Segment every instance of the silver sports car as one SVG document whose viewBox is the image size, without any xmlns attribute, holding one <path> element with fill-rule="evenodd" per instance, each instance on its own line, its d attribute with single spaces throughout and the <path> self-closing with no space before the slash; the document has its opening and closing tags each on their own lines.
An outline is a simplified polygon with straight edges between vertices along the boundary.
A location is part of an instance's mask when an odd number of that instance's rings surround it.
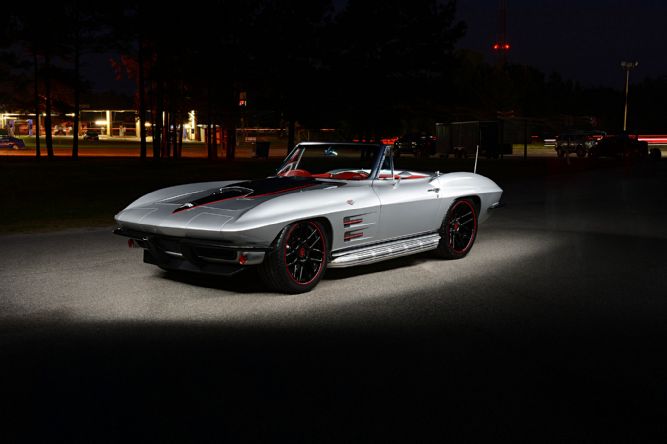
<svg viewBox="0 0 667 444">
<path fill-rule="evenodd" d="M 502 191 L 492 180 L 473 173 L 459 172 L 443 174 L 402 170 L 395 167 L 390 147 L 368 144 L 308 142 L 297 145 L 288 155 L 273 177 L 257 180 L 242 180 L 196 183 L 161 189 L 141 197 L 115 216 L 118 227 L 114 233 L 129 237 L 128 246 L 144 248 L 144 261 L 167 270 L 181 270 L 229 276 L 250 266 L 258 266 L 263 280 L 274 290 L 289 293 L 306 292 L 315 287 L 327 268 L 356 266 L 430 250 L 444 258 L 457 259 L 466 256 L 473 246 L 479 223 L 488 218 L 490 210 L 499 206 Z"/>
</svg>

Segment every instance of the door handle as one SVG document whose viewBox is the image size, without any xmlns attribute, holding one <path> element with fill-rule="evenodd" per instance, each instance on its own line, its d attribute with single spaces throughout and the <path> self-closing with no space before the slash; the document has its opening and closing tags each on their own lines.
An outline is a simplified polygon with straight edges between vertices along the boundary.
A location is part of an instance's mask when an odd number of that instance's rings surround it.
<svg viewBox="0 0 667 444">
<path fill-rule="evenodd" d="M 440 188 L 433 188 L 426 190 L 429 192 L 433 192 L 438 193 L 440 190 Z"/>
</svg>

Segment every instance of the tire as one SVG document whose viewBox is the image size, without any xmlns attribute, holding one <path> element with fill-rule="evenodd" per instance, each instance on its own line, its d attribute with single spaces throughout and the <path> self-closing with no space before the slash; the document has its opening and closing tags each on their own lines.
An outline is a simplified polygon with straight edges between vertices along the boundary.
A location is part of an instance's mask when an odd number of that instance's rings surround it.
<svg viewBox="0 0 667 444">
<path fill-rule="evenodd" d="M 475 240 L 478 226 L 477 216 L 478 211 L 474 202 L 466 198 L 462 198 L 454 202 L 449 209 L 440 229 L 441 240 L 436 250 L 436 254 L 440 257 L 450 259 L 459 259 L 465 257 L 472 248 Z"/>
<path fill-rule="evenodd" d="M 286 226 L 280 233 L 274 242 L 272 250 L 268 253 L 260 266 L 260 275 L 264 282 L 272 289 L 279 292 L 294 294 L 307 292 L 313 289 L 320 281 L 326 269 L 329 245 L 325 230 L 321 223 L 314 221 L 301 221 Z"/>
<path fill-rule="evenodd" d="M 581 158 L 586 156 L 586 151 L 584 147 L 582 146 L 578 146 L 576 150 L 576 152 L 577 156 Z"/>
<path fill-rule="evenodd" d="M 556 149 L 557 157 L 559 158 L 563 158 L 565 154 L 564 153 L 562 149 L 558 148 Z"/>
<path fill-rule="evenodd" d="M 657 161 L 661 159 L 661 150 L 657 148 L 652 148 L 649 153 L 649 156 L 650 160 L 655 161 Z"/>
</svg>

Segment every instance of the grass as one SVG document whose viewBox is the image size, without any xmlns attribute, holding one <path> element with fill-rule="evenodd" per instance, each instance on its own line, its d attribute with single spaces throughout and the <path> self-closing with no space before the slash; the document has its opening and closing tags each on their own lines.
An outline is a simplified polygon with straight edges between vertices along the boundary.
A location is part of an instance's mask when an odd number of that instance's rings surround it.
<svg viewBox="0 0 667 444">
<path fill-rule="evenodd" d="M 77 161 L 62 157 L 53 160 L 16 157 L 0 158 L 0 206 L 2 210 L 0 220 L 0 233 L 47 231 L 69 228 L 113 225 L 113 215 L 144 193 L 165 187 L 185 183 L 216 180 L 260 178 L 272 175 L 280 160 L 245 159 L 229 162 L 222 160 L 210 162 L 204 159 L 190 159 L 150 161 L 142 162 L 137 158 L 82 158 Z M 520 178 L 565 174 L 598 167 L 605 164 L 614 165 L 614 162 L 573 159 L 569 165 L 554 158 L 536 157 L 525 160 L 515 157 L 501 160 L 479 159 L 478 172 L 501 184 Z M 425 160 L 403 157 L 397 163 L 398 168 L 426 171 L 472 171 L 475 159 L 449 159 L 433 158 Z"/>
<path fill-rule="evenodd" d="M 43 231 L 89 226 L 105 226 L 113 224 L 113 216 L 133 200 L 148 192 L 164 187 L 183 183 L 225 179 L 261 177 L 271 174 L 273 165 L 266 162 L 250 160 L 231 163 L 184 159 L 178 161 L 142 162 L 137 159 L 111 159 L 83 158 L 77 161 L 66 159 L 46 160 L 6 159 L 0 160 L 0 186 L 3 191 L 0 196 L 0 206 L 3 210 L 0 220 L 0 233 Z"/>
</svg>

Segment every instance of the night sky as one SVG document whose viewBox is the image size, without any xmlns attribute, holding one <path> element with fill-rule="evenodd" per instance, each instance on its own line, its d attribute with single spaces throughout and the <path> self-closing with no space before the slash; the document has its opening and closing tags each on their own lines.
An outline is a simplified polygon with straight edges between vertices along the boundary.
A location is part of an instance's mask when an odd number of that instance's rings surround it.
<svg viewBox="0 0 667 444">
<path fill-rule="evenodd" d="M 605 86 L 622 89 L 624 85 L 624 76 L 619 64 L 621 60 L 637 60 L 641 64 L 633 72 L 631 80 L 638 81 L 648 76 L 655 77 L 667 74 L 667 0 L 508 0 L 507 19 L 508 39 L 512 46 L 509 62 L 532 65 L 548 74 L 554 71 L 559 72 L 564 78 L 578 81 L 584 86 Z M 467 24 L 467 33 L 458 44 L 459 48 L 471 49 L 486 55 L 488 62 L 495 59 L 491 48 L 498 31 L 498 14 L 499 0 L 458 0 L 458 17 Z M 96 90 L 112 90 L 128 93 L 133 93 L 134 85 L 128 81 L 115 81 L 111 68 L 99 69 L 109 66 L 109 55 L 88 55 L 85 61 L 84 72 Z M 335 0 L 336 9 L 341 9 L 347 0 Z"/>
<path fill-rule="evenodd" d="M 620 64 L 620 60 L 639 61 L 641 65 L 630 75 L 637 81 L 649 76 L 655 77 L 667 74 L 667 25 L 667 2 L 658 0 L 508 0 L 507 15 L 508 40 L 512 46 L 509 62 L 532 65 L 547 73 L 558 71 L 566 78 L 581 82 L 585 86 L 608 86 L 620 89 L 624 86 L 624 76 Z M 499 0 L 458 0 L 458 18 L 467 23 L 468 31 L 458 46 L 475 50 L 487 55 L 488 60 L 493 60 L 491 46 L 497 34 Z"/>
</svg>

